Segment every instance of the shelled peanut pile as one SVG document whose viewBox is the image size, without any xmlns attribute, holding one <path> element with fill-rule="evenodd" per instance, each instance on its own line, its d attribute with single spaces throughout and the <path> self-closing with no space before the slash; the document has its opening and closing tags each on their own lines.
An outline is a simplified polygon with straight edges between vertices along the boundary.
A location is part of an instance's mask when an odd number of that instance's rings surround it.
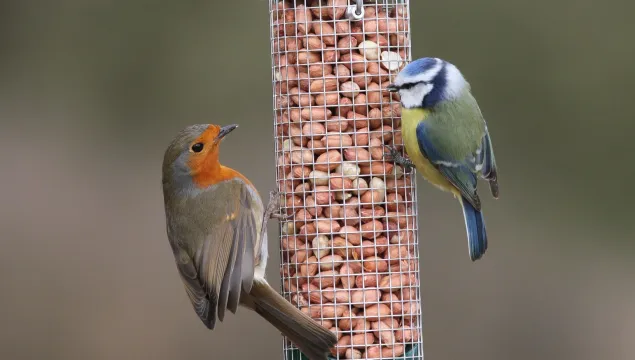
<svg viewBox="0 0 635 360">
<path fill-rule="evenodd" d="M 331 0 L 317 1 L 274 2 L 272 6 L 272 44 L 276 119 L 277 175 L 279 189 L 283 194 L 283 210 L 291 216 L 282 226 L 282 271 L 284 296 L 338 336 L 339 343 L 331 352 L 341 358 L 354 359 L 362 358 L 385 359 L 403 356 L 410 344 L 420 342 L 421 328 L 418 274 L 417 223 L 413 179 L 402 168 L 385 159 L 386 144 L 402 150 L 399 96 L 386 91 L 387 86 L 409 58 L 408 13 L 404 5 L 385 7 L 375 4 L 363 6 L 363 20 L 353 21 L 347 17 L 348 1 Z"/>
</svg>

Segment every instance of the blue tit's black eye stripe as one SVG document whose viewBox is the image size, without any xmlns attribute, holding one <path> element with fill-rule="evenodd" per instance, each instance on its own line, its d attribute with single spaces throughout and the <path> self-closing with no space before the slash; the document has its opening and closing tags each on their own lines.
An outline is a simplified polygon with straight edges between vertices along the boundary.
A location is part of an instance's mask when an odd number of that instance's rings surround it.
<svg viewBox="0 0 635 360">
<path fill-rule="evenodd" d="M 193 145 L 192 144 L 191 150 L 192 148 L 192 151 L 197 153 L 202 151 L 204 147 L 204 144 L 202 143 L 197 143 Z"/>
<path fill-rule="evenodd" d="M 404 89 L 408 90 L 420 84 L 427 84 L 427 82 L 423 81 L 419 82 L 413 83 L 406 83 L 400 86 L 399 89 Z"/>
</svg>

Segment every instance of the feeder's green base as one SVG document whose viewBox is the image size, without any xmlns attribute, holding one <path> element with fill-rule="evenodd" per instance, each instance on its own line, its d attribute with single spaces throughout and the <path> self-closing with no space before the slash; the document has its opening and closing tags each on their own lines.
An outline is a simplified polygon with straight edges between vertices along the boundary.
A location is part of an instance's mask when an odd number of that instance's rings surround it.
<svg viewBox="0 0 635 360">
<path fill-rule="evenodd" d="M 419 344 L 411 345 L 406 346 L 406 350 L 404 354 L 400 357 L 395 358 L 390 360 L 418 360 L 423 359 L 423 354 L 419 350 Z M 310 360 L 297 349 L 288 349 L 285 354 L 287 360 Z M 335 359 L 335 358 L 329 355 L 329 359 Z"/>
</svg>

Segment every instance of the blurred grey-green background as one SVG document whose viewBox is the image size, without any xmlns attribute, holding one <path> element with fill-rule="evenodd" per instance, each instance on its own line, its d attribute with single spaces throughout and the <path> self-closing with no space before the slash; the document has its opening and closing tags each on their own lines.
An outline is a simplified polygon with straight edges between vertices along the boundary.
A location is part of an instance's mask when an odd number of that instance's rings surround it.
<svg viewBox="0 0 635 360">
<path fill-rule="evenodd" d="M 230 359 L 281 359 L 281 337 L 255 314 L 243 310 L 209 333 L 196 317 L 178 278 L 164 231 L 160 170 L 164 148 L 176 132 L 187 124 L 205 122 L 242 124 L 225 144 L 221 159 L 248 175 L 262 192 L 272 188 L 274 178 L 268 16 L 267 1 L 7 0 L 0 2 L 0 237 L 0 359 Z M 454 200 L 420 180 L 419 186 L 425 354 L 428 359 L 504 360 L 635 359 L 635 233 L 632 182 L 635 172 L 634 114 L 635 2 L 626 0 L 424 1 L 412 1 L 413 56 L 438 56 L 455 63 L 466 73 L 488 122 L 500 168 L 501 200 L 495 201 L 483 195 L 491 247 L 482 261 L 469 262 L 460 207 Z M 277 257 L 270 262 L 269 280 L 278 285 Z"/>
</svg>

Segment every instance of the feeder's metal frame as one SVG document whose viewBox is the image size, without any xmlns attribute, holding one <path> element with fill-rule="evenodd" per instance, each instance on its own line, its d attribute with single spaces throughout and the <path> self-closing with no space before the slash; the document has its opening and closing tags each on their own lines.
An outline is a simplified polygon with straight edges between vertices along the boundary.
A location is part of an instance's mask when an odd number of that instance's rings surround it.
<svg viewBox="0 0 635 360">
<path fill-rule="evenodd" d="M 397 47 L 406 49 L 407 58 L 403 60 L 407 63 L 412 60 L 411 47 L 412 40 L 410 18 L 410 4 L 405 0 L 378 0 L 374 1 L 354 0 L 356 2 L 348 6 L 345 17 L 351 21 L 362 21 L 364 17 L 363 4 L 373 4 L 376 6 L 388 6 L 405 5 L 407 10 L 407 18 L 403 20 L 408 21 L 408 29 L 406 33 L 410 41 L 409 45 Z M 414 252 L 415 256 L 411 260 L 419 261 L 418 239 L 419 235 L 418 229 L 417 192 L 415 177 L 417 172 L 413 171 L 404 175 L 404 177 L 410 177 L 410 185 L 405 185 L 403 190 L 409 194 L 411 200 L 407 201 L 411 206 L 411 213 L 407 213 L 406 216 L 410 216 L 414 219 L 414 223 L 409 225 L 405 230 L 413 232 L 414 239 L 413 240 L 415 248 Z M 414 345 L 406 348 L 403 356 L 391 358 L 392 360 L 403 359 L 413 360 L 424 358 L 423 349 L 422 333 L 420 333 L 417 341 L 413 342 Z M 302 354 L 285 338 L 283 342 L 284 351 L 283 355 L 286 360 L 309 360 L 306 356 Z M 272 42 L 271 54 L 272 56 L 272 81 L 275 83 L 278 79 L 276 77 L 276 70 L 278 66 L 275 62 L 276 53 L 274 50 L 273 42 L 283 38 L 270 31 L 270 38 Z M 277 119 L 274 125 L 274 133 L 276 161 L 285 149 L 282 149 L 278 141 L 280 137 L 277 131 Z M 411 323 L 411 327 L 422 331 L 422 322 L 421 305 L 419 307 L 419 312 L 410 318 L 412 319 L 416 318 L 416 324 Z M 414 299 L 420 305 L 421 301 L 419 275 L 419 266 L 416 270 L 417 285 L 411 288 L 416 291 L 416 296 Z M 278 105 L 276 97 L 281 94 L 276 94 L 274 85 L 274 97 L 273 101 L 274 115 L 275 120 L 278 116 Z M 273 29 L 273 8 L 274 4 L 280 2 L 277 0 L 269 0 L 270 20 Z M 290 301 L 292 294 L 288 292 L 281 286 L 282 295 Z M 293 205 L 287 207 L 283 203 L 282 210 L 287 210 L 298 211 Z M 278 184 L 285 181 L 276 170 L 276 180 Z M 284 253 L 281 248 L 281 268 L 284 269 Z M 305 0 L 304 3 L 308 8 L 309 1 Z M 313 105 L 309 105 L 305 107 L 310 109 Z M 389 360 L 386 358 L 376 358 L 378 359 Z M 346 222 L 346 216 L 342 219 Z M 330 359 L 337 359 L 331 356 Z M 280 231 L 284 231 L 281 226 Z M 384 176 L 384 182 L 387 176 Z"/>
</svg>

